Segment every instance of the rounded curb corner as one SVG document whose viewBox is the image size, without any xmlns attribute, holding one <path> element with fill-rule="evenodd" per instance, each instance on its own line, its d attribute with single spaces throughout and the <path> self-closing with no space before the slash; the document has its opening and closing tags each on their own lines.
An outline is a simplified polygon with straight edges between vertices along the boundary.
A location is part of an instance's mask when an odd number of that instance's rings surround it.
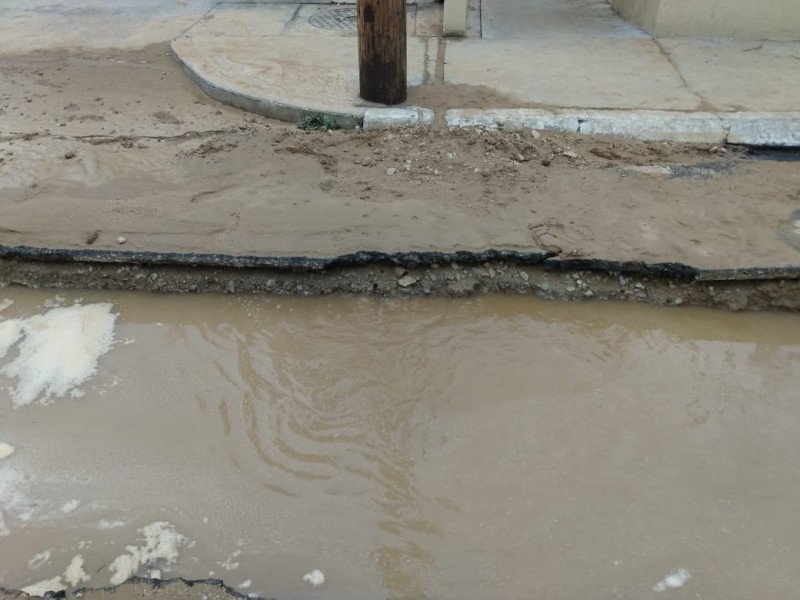
<svg viewBox="0 0 800 600">
<path fill-rule="evenodd" d="M 363 126 L 365 109 L 354 106 L 352 113 L 320 107 L 288 103 L 264 97 L 257 97 L 224 84 L 212 75 L 202 73 L 192 55 L 191 36 L 181 35 L 171 40 L 169 45 L 172 56 L 182 68 L 191 81 L 213 100 L 244 111 L 285 122 L 296 123 L 309 116 L 324 116 L 336 120 L 342 129 L 352 129 Z M 189 47 L 181 47 L 184 43 Z"/>
</svg>

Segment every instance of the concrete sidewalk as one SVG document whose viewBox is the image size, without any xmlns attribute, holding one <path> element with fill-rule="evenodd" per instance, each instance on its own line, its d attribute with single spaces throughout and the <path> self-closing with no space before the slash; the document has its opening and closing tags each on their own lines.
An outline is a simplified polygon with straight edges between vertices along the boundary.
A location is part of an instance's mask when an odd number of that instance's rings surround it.
<svg viewBox="0 0 800 600">
<path fill-rule="evenodd" d="M 590 0 L 471 0 L 466 38 L 441 38 L 442 4 L 421 0 L 408 6 L 408 74 L 411 102 L 434 93 L 439 97 L 437 117 L 451 126 L 519 127 L 629 136 L 641 139 L 784 146 L 800 146 L 800 43 L 703 39 L 654 39 L 615 14 L 606 1 Z M 192 79 L 213 98 L 246 110 L 291 122 L 311 113 L 331 114 L 345 126 L 383 126 L 393 124 L 425 124 L 434 118 L 428 110 L 391 111 L 363 102 L 358 96 L 358 70 L 355 8 L 324 3 L 221 1 L 172 43 L 172 50 Z M 459 105 L 466 90 L 473 92 L 467 104 Z M 447 98 L 456 85 L 459 93 Z"/>
</svg>

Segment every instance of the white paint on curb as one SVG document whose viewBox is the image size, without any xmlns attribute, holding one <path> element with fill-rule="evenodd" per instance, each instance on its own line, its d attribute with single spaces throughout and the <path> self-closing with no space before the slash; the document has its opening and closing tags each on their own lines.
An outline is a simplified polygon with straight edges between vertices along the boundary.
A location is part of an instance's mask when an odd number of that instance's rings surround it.
<svg viewBox="0 0 800 600">
<path fill-rule="evenodd" d="M 721 113 L 720 117 L 724 129 L 728 132 L 727 139 L 729 143 L 736 144 L 765 146 L 775 146 L 796 147 L 800 146 L 800 112 L 788 113 L 767 113 L 747 112 L 745 113 Z"/>
<path fill-rule="evenodd" d="M 363 129 L 383 129 L 399 127 L 422 126 L 428 126 L 434 123 L 434 111 L 418 107 L 405 107 L 403 108 L 369 108 L 364 111 Z"/>
</svg>

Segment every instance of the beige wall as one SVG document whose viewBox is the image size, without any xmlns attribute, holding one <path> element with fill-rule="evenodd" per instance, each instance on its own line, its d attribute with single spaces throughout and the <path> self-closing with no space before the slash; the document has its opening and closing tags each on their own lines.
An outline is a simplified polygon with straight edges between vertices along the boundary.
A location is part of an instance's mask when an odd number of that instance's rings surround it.
<svg viewBox="0 0 800 600">
<path fill-rule="evenodd" d="M 622 16 L 656 36 L 701 36 L 770 39 L 800 39 L 800 0 L 611 0 L 611 4 Z"/>
</svg>

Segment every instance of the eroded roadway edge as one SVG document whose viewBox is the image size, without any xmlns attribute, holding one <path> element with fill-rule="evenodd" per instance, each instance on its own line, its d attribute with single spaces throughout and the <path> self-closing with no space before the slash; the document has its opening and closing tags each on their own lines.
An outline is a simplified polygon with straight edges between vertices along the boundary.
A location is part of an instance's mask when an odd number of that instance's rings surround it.
<svg viewBox="0 0 800 600">
<path fill-rule="evenodd" d="M 652 263 L 572 257 L 541 251 L 528 252 L 506 249 L 449 252 L 431 251 L 394 252 L 364 251 L 328 257 L 286 256 L 261 256 L 92 249 L 59 249 L 0 245 L 0 283 L 42 287 L 137 290 L 166 293 L 203 292 L 234 293 L 259 293 L 305 296 L 336 294 L 384 296 L 466 296 L 476 293 L 532 294 L 553 299 L 595 299 L 634 300 L 662 304 L 699 304 L 739 310 L 800 310 L 800 265 L 717 269 L 704 269 L 680 263 Z"/>
<path fill-rule="evenodd" d="M 222 581 L 217 579 L 191 580 L 180 578 L 175 578 L 163 580 L 138 577 L 134 577 L 119 586 L 114 587 L 110 586 L 98 588 L 80 588 L 68 593 L 63 591 L 46 593 L 46 598 L 71 598 L 87 600 L 97 600 L 114 597 L 140 597 L 145 596 L 154 600 L 167 599 L 173 600 L 203 598 L 210 600 L 247 600 L 252 598 L 228 586 Z M 19 590 L 12 590 L 0 587 L 0 600 L 25 600 L 36 597 Z"/>
</svg>

